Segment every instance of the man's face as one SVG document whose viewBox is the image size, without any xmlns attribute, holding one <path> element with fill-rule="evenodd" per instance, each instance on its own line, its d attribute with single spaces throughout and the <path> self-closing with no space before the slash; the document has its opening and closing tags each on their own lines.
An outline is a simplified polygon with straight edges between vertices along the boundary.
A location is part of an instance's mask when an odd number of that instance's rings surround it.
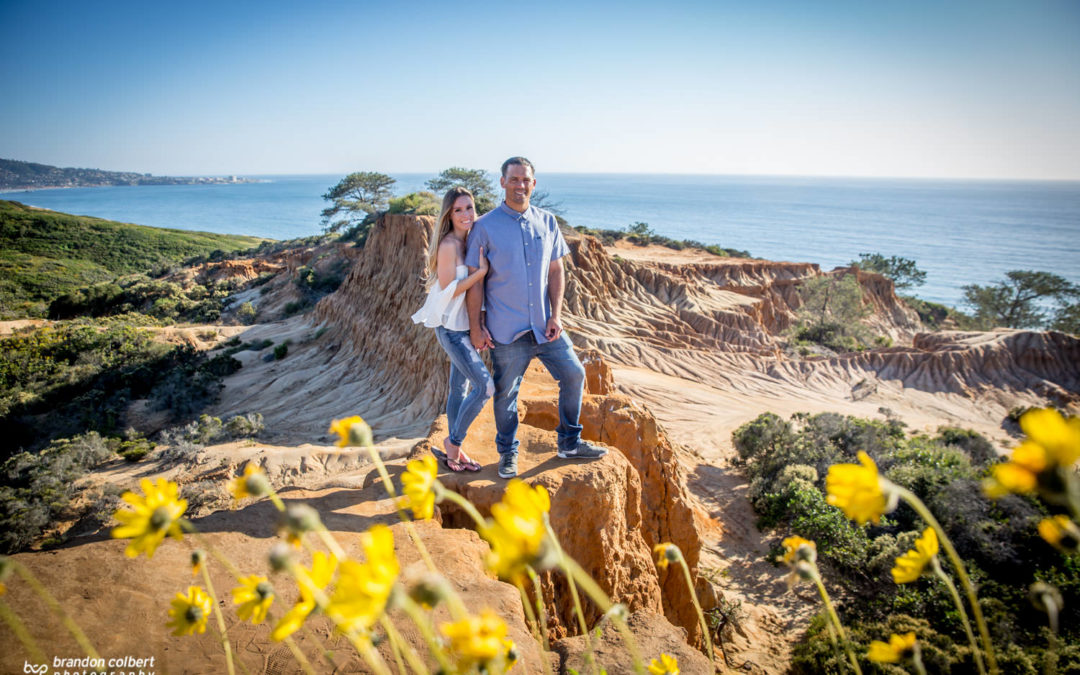
<svg viewBox="0 0 1080 675">
<path fill-rule="evenodd" d="M 506 175 L 500 178 L 500 185 L 505 189 L 505 200 L 508 205 L 518 210 L 523 210 L 528 207 L 530 198 L 536 183 L 530 168 L 517 164 L 512 164 L 507 167 Z"/>
</svg>

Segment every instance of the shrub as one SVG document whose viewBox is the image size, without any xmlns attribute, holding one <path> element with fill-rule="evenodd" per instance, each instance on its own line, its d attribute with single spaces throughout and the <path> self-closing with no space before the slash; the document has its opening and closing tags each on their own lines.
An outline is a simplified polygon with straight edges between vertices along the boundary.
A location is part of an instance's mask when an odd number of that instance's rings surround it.
<svg viewBox="0 0 1080 675">
<path fill-rule="evenodd" d="M 46 527 L 67 509 L 76 490 L 73 484 L 89 470 L 113 456 L 104 439 L 94 431 L 74 438 L 56 440 L 39 453 L 22 452 L 9 458 L 0 469 L 0 547 L 6 554 L 18 551 L 32 544 Z"/>
<path fill-rule="evenodd" d="M 239 308 L 236 315 L 238 320 L 245 325 L 250 325 L 255 323 L 257 312 L 254 306 L 250 301 L 245 301 Z"/>
<path fill-rule="evenodd" d="M 739 428 L 733 436 L 739 460 L 751 481 L 750 498 L 762 526 L 775 527 L 779 537 L 795 534 L 815 540 L 826 584 L 842 588 L 848 601 L 839 609 L 853 640 L 861 644 L 886 638 L 901 623 L 917 622 L 928 671 L 969 672 L 973 667 L 962 627 L 944 585 L 930 577 L 905 586 L 894 585 L 890 572 L 896 557 L 912 547 L 916 535 L 926 526 L 909 507 L 903 505 L 876 525 L 859 527 L 826 503 L 823 486 L 829 464 L 852 461 L 857 450 L 867 451 L 887 478 L 917 494 L 936 515 L 980 589 L 981 602 L 996 646 L 1011 643 L 999 660 L 1011 664 L 1004 672 L 1025 672 L 1045 656 L 1044 617 L 1027 601 L 1028 588 L 1036 579 L 1055 584 L 1065 598 L 1061 619 L 1062 662 L 1075 665 L 1080 643 L 1080 563 L 1051 549 L 1037 534 L 1036 525 L 1047 513 L 1031 498 L 1011 495 L 992 502 L 981 493 L 980 482 L 997 457 L 992 444 L 975 432 L 943 426 L 935 435 L 907 434 L 899 420 L 873 421 L 827 413 L 818 415 L 796 414 L 786 421 L 768 412 Z M 824 624 L 816 621 L 795 650 L 792 672 L 844 672 L 845 665 L 837 661 Z"/>
<path fill-rule="evenodd" d="M 288 352 L 289 341 L 287 339 L 286 341 L 278 345 L 274 349 L 273 354 L 275 360 L 280 360 L 284 359 Z"/>
</svg>

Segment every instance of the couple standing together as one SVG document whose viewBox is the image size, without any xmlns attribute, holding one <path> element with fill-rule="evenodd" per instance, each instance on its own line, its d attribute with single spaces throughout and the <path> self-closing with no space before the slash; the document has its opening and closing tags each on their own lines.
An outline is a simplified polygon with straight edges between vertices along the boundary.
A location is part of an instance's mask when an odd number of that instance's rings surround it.
<svg viewBox="0 0 1080 675">
<path fill-rule="evenodd" d="M 536 183 L 533 165 L 525 157 L 512 157 L 502 164 L 500 182 L 506 199 L 497 207 L 477 220 L 473 196 L 466 188 L 454 187 L 445 195 L 430 246 L 427 268 L 428 295 L 424 306 L 411 318 L 436 330 L 436 337 L 451 359 L 449 390 L 446 408 L 450 435 L 443 442 L 447 467 L 453 472 L 481 470 L 462 448 L 468 428 L 488 399 L 492 397 L 499 457 L 498 475 L 507 479 L 517 475 L 517 398 L 523 376 L 532 359 L 538 357 L 559 384 L 558 457 L 592 459 L 606 455 L 606 450 L 581 439 L 580 415 L 585 373 L 561 324 L 564 284 L 563 258 L 569 251 L 554 215 L 529 204 Z M 493 368 L 490 374 L 478 354 L 490 348 Z"/>
</svg>

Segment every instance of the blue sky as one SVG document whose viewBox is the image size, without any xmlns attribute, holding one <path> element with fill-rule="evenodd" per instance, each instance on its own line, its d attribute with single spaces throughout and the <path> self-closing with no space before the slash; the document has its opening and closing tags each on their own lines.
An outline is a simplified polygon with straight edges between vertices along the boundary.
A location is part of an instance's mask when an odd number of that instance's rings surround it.
<svg viewBox="0 0 1080 675">
<path fill-rule="evenodd" d="M 177 174 L 339 173 L 356 170 L 435 171 L 453 165 L 493 169 L 508 155 L 525 154 L 543 171 L 1080 179 L 1080 1 L 836 2 L 569 3 L 319 2 L 0 2 L 0 157 L 60 165 Z"/>
</svg>

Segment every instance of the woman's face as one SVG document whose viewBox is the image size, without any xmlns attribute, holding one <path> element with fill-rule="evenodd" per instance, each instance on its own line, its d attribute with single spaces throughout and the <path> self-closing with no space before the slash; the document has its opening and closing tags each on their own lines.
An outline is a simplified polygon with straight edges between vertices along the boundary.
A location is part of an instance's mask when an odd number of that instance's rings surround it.
<svg viewBox="0 0 1080 675">
<path fill-rule="evenodd" d="M 455 200 L 451 212 L 451 222 L 455 230 L 460 232 L 470 230 L 475 219 L 475 209 L 472 197 L 462 195 Z"/>
</svg>

